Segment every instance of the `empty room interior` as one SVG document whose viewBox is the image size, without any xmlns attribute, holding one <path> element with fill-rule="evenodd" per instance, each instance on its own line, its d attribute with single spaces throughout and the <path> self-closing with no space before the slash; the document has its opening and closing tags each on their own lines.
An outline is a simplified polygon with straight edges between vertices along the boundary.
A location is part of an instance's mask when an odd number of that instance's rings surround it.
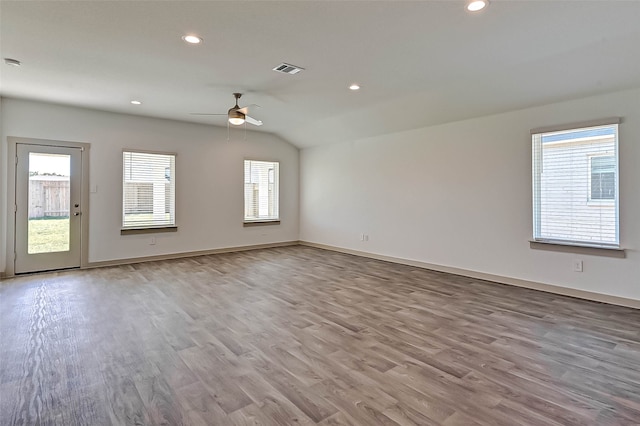
<svg viewBox="0 0 640 426">
<path fill-rule="evenodd" d="M 1 1 L 0 13 L 0 425 L 639 425 L 640 413 L 640 1 L 435 0 L 430 1 Z"/>
</svg>

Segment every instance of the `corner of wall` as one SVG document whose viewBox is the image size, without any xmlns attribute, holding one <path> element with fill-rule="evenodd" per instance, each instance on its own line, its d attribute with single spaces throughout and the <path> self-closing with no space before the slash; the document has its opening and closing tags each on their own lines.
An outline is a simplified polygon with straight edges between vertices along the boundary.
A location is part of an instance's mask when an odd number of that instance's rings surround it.
<svg viewBox="0 0 640 426">
<path fill-rule="evenodd" d="M 6 127 L 4 121 L 4 115 L 3 110 L 4 98 L 0 96 L 0 129 L 2 129 L 0 132 L 0 180 L 2 186 L 0 192 L 0 277 L 4 276 L 6 268 L 6 250 L 5 250 L 7 220 L 7 190 L 6 186 L 8 181 L 7 176 L 7 136 L 5 132 Z"/>
</svg>

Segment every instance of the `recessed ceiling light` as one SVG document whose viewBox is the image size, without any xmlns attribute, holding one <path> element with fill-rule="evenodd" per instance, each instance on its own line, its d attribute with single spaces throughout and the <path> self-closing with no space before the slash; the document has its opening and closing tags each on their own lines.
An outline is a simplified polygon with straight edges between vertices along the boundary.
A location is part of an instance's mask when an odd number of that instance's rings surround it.
<svg viewBox="0 0 640 426">
<path fill-rule="evenodd" d="M 137 100 L 131 100 L 130 103 L 134 105 L 141 105 L 142 103 L 141 101 Z"/>
<path fill-rule="evenodd" d="M 186 35 L 181 38 L 186 42 L 192 44 L 199 44 L 203 42 L 203 39 L 195 35 Z"/>
<path fill-rule="evenodd" d="M 360 86 L 359 85 L 354 83 L 355 84 L 351 84 L 349 87 L 350 90 L 355 91 L 360 89 Z"/>
<path fill-rule="evenodd" d="M 18 67 L 21 65 L 21 62 L 18 60 L 10 58 L 4 58 L 5 64 L 13 66 Z"/>
<path fill-rule="evenodd" d="M 468 11 L 475 12 L 479 11 L 485 8 L 489 5 L 489 0 L 472 0 L 467 3 L 466 8 Z"/>
</svg>

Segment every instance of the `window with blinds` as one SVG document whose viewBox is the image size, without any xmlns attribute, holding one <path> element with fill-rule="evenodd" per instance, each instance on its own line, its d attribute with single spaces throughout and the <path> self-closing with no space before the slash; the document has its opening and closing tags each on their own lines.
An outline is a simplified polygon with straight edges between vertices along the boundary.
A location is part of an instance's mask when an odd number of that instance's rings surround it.
<svg viewBox="0 0 640 426">
<path fill-rule="evenodd" d="M 244 160 L 244 222 L 259 221 L 275 221 L 279 220 L 279 163 L 262 161 Z"/>
<path fill-rule="evenodd" d="M 615 123 L 576 128 L 546 131 L 532 131 L 533 165 L 533 204 L 534 240 L 567 244 L 619 248 L 618 181 L 618 126 L 617 121 Z"/>
<path fill-rule="evenodd" d="M 123 229 L 136 229 L 168 227 L 175 227 L 175 154 L 169 154 L 123 151 L 123 201 L 122 224 Z"/>
</svg>

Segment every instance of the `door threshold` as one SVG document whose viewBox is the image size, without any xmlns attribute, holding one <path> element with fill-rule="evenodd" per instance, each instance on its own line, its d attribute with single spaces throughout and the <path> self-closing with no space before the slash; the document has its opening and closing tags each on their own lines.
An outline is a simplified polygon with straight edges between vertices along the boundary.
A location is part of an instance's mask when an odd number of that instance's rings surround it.
<svg viewBox="0 0 640 426">
<path fill-rule="evenodd" d="M 36 271 L 27 272 L 15 273 L 14 277 L 22 277 L 32 275 L 44 274 L 48 273 L 61 272 L 76 270 L 80 270 L 82 268 L 78 266 L 77 267 L 61 268 Z"/>
</svg>

